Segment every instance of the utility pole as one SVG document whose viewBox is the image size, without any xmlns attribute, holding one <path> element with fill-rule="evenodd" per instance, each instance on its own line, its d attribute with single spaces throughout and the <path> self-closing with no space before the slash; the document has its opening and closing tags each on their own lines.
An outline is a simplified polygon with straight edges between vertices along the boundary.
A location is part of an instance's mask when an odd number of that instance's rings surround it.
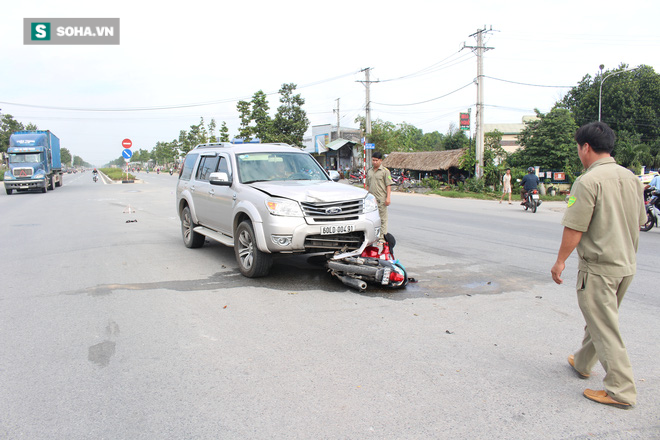
<svg viewBox="0 0 660 440">
<path fill-rule="evenodd" d="M 370 72 L 371 68 L 366 68 L 361 70 L 361 72 L 365 72 L 365 81 L 357 81 L 363 83 L 366 88 L 365 117 L 365 123 L 366 137 L 368 141 L 368 139 L 371 132 L 371 123 L 370 100 L 370 84 L 373 82 L 375 83 L 379 81 L 370 81 Z M 371 159 L 371 150 L 367 150 L 365 147 L 364 151 L 365 159 L 364 167 L 366 172 L 367 163 L 370 163 Z"/>
<path fill-rule="evenodd" d="M 340 127 L 340 107 L 339 102 L 340 104 L 340 98 L 338 98 L 336 99 L 337 103 L 337 108 L 334 110 L 332 111 L 336 112 L 337 116 L 337 138 L 338 140 L 341 136 Z"/>
<path fill-rule="evenodd" d="M 484 83 L 483 70 L 483 55 L 485 50 L 495 49 L 491 47 L 485 47 L 483 41 L 483 34 L 492 31 L 492 26 L 488 31 L 484 25 L 484 28 L 478 30 L 469 37 L 477 37 L 477 46 L 462 46 L 465 48 L 476 49 L 477 61 L 477 77 L 475 80 L 477 84 L 476 125 L 475 133 L 476 141 L 476 149 L 475 154 L 476 158 L 475 171 L 475 176 L 480 179 L 483 175 L 484 129 L 483 130 L 484 120 L 484 94 L 483 87 Z"/>
</svg>

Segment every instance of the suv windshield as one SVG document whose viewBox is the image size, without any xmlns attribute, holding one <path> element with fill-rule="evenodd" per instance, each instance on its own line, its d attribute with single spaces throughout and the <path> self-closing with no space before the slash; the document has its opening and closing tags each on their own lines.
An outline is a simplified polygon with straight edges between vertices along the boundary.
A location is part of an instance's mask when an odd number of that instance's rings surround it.
<svg viewBox="0 0 660 440">
<path fill-rule="evenodd" d="M 309 154 L 289 153 L 247 153 L 237 155 L 237 163 L 239 176 L 241 183 L 250 183 L 260 181 L 305 180 L 327 181 L 328 178 L 322 169 L 314 159 Z"/>
</svg>

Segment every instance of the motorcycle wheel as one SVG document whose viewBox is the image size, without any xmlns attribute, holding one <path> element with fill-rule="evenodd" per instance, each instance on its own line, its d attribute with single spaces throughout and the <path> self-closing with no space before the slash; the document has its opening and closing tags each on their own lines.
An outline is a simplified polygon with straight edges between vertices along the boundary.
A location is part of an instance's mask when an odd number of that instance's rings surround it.
<svg viewBox="0 0 660 440">
<path fill-rule="evenodd" d="M 531 205 L 532 205 L 531 207 L 532 213 L 536 213 L 537 209 L 537 204 L 535 200 L 532 200 Z"/>
<path fill-rule="evenodd" d="M 642 226 L 640 227 L 640 231 L 646 232 L 652 229 L 655 223 L 655 219 L 651 213 L 647 211 L 647 219 L 646 223 Z"/>
</svg>

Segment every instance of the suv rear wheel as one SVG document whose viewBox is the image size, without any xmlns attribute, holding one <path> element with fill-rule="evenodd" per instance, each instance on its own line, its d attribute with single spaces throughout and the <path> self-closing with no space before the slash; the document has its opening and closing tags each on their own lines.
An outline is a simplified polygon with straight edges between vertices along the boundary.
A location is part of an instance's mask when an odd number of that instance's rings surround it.
<svg viewBox="0 0 660 440">
<path fill-rule="evenodd" d="M 191 248 L 198 248 L 203 246 L 205 240 L 205 236 L 196 232 L 193 230 L 197 225 L 193 222 L 191 213 L 190 209 L 187 205 L 182 211 L 181 220 L 181 225 L 183 240 L 186 247 Z"/>
<path fill-rule="evenodd" d="M 272 264 L 272 255 L 261 251 L 257 247 L 254 231 L 250 221 L 246 220 L 239 224 L 234 239 L 234 249 L 240 272 L 245 276 L 251 278 L 261 277 L 267 275 Z"/>
</svg>

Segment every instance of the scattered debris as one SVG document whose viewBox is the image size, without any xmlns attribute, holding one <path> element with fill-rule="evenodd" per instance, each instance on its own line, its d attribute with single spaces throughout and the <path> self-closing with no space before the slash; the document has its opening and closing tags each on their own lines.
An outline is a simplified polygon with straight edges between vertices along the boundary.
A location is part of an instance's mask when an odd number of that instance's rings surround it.
<svg viewBox="0 0 660 440">
<path fill-rule="evenodd" d="M 138 221 L 134 219 L 135 220 L 127 220 L 126 223 L 133 223 Z"/>
</svg>

